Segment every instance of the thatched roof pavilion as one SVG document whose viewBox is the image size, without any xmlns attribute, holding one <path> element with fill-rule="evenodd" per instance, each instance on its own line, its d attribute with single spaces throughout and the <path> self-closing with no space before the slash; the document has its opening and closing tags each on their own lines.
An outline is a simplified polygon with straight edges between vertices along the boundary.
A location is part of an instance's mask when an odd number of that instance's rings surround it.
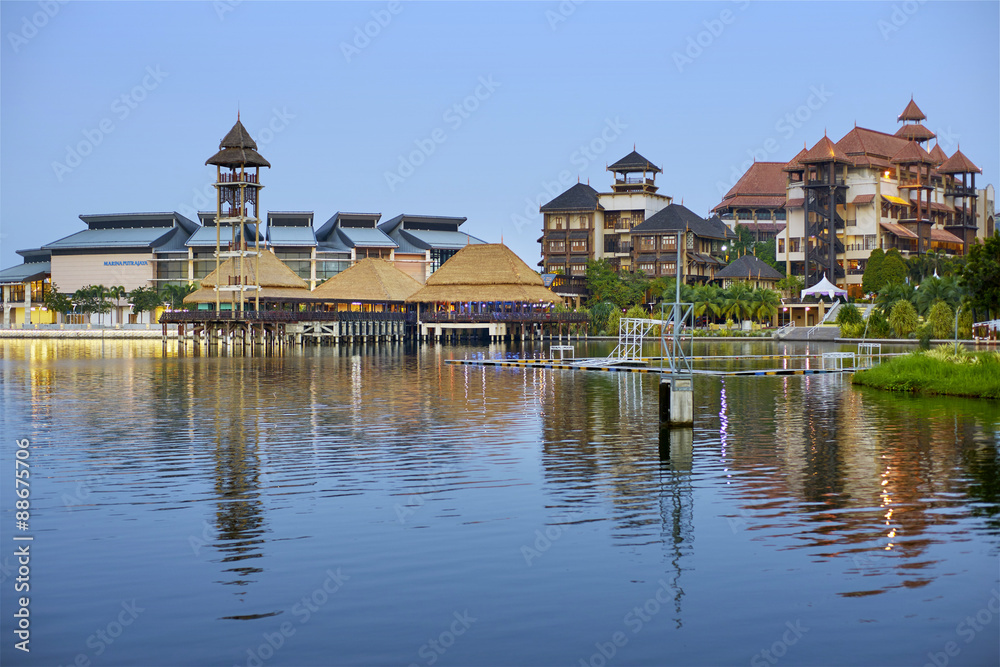
<svg viewBox="0 0 1000 667">
<path fill-rule="evenodd" d="M 361 260 L 346 270 L 332 277 L 317 287 L 310 295 L 311 300 L 325 302 L 335 302 L 402 303 L 422 287 L 418 281 L 386 260 L 374 258 L 367 258 Z"/>
<path fill-rule="evenodd" d="M 409 302 L 426 303 L 499 302 L 532 303 L 542 302 L 551 303 L 561 302 L 561 298 L 543 286 L 542 277 L 534 271 L 513 252 L 503 244 L 471 244 L 460 250 L 427 279 L 426 285 L 405 300 Z"/>
<path fill-rule="evenodd" d="M 276 301 L 286 301 L 308 299 L 311 295 L 308 284 L 271 252 L 266 250 L 260 252 L 259 263 L 259 276 L 254 277 L 253 271 L 259 260 L 254 257 L 248 257 L 243 260 L 243 277 L 240 281 L 240 258 L 229 258 L 201 280 L 201 288 L 184 298 L 184 303 L 215 303 L 216 299 L 215 285 L 225 286 L 236 284 L 252 285 L 259 284 L 261 300 Z M 223 302 L 232 302 L 231 293 L 225 292 L 220 296 Z M 244 298 L 252 300 L 255 292 L 247 291 Z"/>
</svg>

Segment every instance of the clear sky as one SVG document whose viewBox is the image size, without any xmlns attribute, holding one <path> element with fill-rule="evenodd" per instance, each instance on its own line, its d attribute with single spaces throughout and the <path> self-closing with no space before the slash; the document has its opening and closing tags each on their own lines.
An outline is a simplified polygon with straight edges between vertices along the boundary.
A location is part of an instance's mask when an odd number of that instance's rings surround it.
<svg viewBox="0 0 1000 667">
<path fill-rule="evenodd" d="M 264 170 L 264 210 L 313 210 L 319 224 L 338 211 L 381 212 L 384 221 L 400 213 L 466 216 L 464 230 L 489 242 L 504 241 L 533 267 L 539 259 L 540 206 L 579 179 L 607 192 L 612 177 L 604 168 L 635 148 L 661 168 L 660 191 L 705 216 L 753 158 L 784 161 L 826 133 L 837 141 L 856 124 L 894 133 L 897 116 L 913 95 L 949 155 L 958 147 L 985 171 L 976 183 L 1000 185 L 1000 5 L 996 2 L 522 2 L 487 3 L 381 2 L 52 2 L 0 2 L 0 268 L 21 262 L 14 250 L 39 246 L 84 228 L 79 214 L 175 210 L 193 217 L 195 209 L 210 210 L 214 169 L 203 164 L 240 115 L 273 169 Z"/>
</svg>

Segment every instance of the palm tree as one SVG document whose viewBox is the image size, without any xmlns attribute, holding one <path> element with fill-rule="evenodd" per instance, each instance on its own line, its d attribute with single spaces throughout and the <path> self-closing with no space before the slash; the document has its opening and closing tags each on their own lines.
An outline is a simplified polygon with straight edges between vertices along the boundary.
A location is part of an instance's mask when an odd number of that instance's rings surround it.
<svg viewBox="0 0 1000 667">
<path fill-rule="evenodd" d="M 890 315 L 892 308 L 897 301 L 904 300 L 913 303 L 915 296 L 913 286 L 905 283 L 890 283 L 882 288 L 878 293 L 875 303 L 886 317 Z"/>
<path fill-rule="evenodd" d="M 176 310 L 184 308 L 183 300 L 188 295 L 195 291 L 195 286 L 189 282 L 182 284 L 168 284 L 163 287 L 162 292 L 165 300 L 169 305 L 171 309 Z"/>
<path fill-rule="evenodd" d="M 694 305 L 694 309 L 693 313 L 695 318 L 699 318 L 707 314 L 713 318 L 717 318 L 722 314 L 723 304 L 723 291 L 718 286 L 707 284 L 695 288 L 695 294 L 692 301 Z"/>
<path fill-rule="evenodd" d="M 751 296 L 752 314 L 759 322 L 772 321 L 778 312 L 782 302 L 779 294 L 774 290 L 767 288 L 753 289 Z"/>
<path fill-rule="evenodd" d="M 751 288 L 744 282 L 739 282 L 732 285 L 726 292 L 726 296 L 723 307 L 723 312 L 727 317 L 739 320 L 751 316 Z"/>
</svg>

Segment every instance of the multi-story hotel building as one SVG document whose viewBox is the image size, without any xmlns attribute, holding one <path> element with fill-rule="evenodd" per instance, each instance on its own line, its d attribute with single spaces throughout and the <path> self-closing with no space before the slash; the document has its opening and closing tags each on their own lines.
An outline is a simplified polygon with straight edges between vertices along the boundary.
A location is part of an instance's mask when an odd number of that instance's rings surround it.
<svg viewBox="0 0 1000 667">
<path fill-rule="evenodd" d="M 617 270 L 640 271 L 649 276 L 672 275 L 676 272 L 678 232 L 685 236 L 679 252 L 687 282 L 701 282 L 713 279 L 715 269 L 725 265 L 713 256 L 720 255 L 726 239 L 734 236 L 718 218 L 705 220 L 682 205 L 672 203 L 671 197 L 658 193 L 654 177 L 663 170 L 634 151 L 606 169 L 614 174 L 611 192 L 599 193 L 588 184 L 577 183 L 539 209 L 543 216 L 543 233 L 540 239 L 542 259 L 539 263 L 545 274 L 561 274 L 575 278 L 584 276 L 588 259 L 605 259 Z"/>
<path fill-rule="evenodd" d="M 785 264 L 787 273 L 804 277 L 807 286 L 817 283 L 824 275 L 854 296 L 861 295 L 861 280 L 870 252 L 876 248 L 897 248 L 904 257 L 934 252 L 957 256 L 967 252 L 971 242 L 995 234 L 995 196 L 992 184 L 978 190 L 975 181 L 981 170 L 958 149 L 950 157 L 937 143 L 928 151 L 923 145 L 936 136 L 920 122 L 927 119 L 912 99 L 897 119 L 902 124 L 894 135 L 856 126 L 836 143 L 825 136 L 809 149 L 804 148 L 789 163 L 755 163 L 715 208 L 729 227 L 742 224 L 763 237 L 779 224 L 783 209 L 785 228 L 777 232 L 776 258 Z"/>
</svg>

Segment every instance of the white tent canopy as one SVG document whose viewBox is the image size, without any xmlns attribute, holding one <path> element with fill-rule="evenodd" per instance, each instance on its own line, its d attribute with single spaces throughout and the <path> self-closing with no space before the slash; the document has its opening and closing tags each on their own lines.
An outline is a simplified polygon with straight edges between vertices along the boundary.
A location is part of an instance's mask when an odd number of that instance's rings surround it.
<svg viewBox="0 0 1000 667">
<path fill-rule="evenodd" d="M 832 299 L 838 296 L 847 297 L 847 291 L 839 288 L 830 282 L 824 273 L 822 280 L 813 286 L 801 291 L 802 300 L 808 296 L 818 296 L 825 295 Z"/>
</svg>

